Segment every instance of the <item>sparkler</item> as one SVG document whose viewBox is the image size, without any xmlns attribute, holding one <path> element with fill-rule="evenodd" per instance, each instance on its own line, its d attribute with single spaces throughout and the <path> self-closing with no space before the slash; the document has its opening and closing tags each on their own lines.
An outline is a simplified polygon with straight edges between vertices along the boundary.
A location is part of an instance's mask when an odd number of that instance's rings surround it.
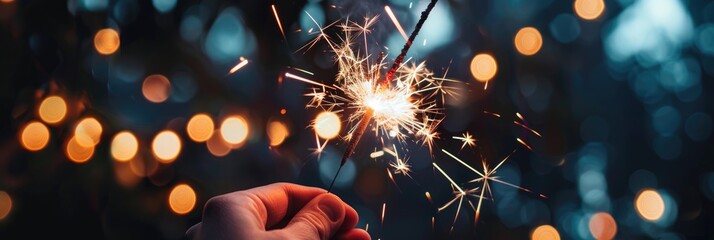
<svg viewBox="0 0 714 240">
<path fill-rule="evenodd" d="M 313 48 L 319 41 L 325 41 L 334 54 L 339 71 L 334 84 L 329 85 L 290 73 L 286 73 L 285 77 L 314 85 L 312 93 L 305 94 L 312 98 L 306 107 L 322 108 L 326 111 L 339 112 L 348 115 L 349 129 L 347 134 L 343 139 L 348 142 L 338 169 L 328 190 L 329 192 L 345 163 L 351 156 L 372 122 L 376 135 L 384 140 L 384 136 L 404 142 L 409 135 L 419 137 L 422 143 L 432 149 L 433 139 L 439 137 L 435 127 L 441 122 L 440 116 L 442 113 L 438 103 L 444 103 L 442 94 L 451 95 L 442 82 L 454 80 L 435 78 L 423 63 L 411 63 L 409 59 L 405 59 L 411 45 L 438 0 L 432 0 L 423 12 L 413 31 L 383 78 L 380 71 L 386 66 L 384 53 L 380 53 L 374 61 L 369 53 L 366 35 L 371 31 L 371 27 L 376 21 L 376 17 L 366 18 L 360 23 L 348 20 L 339 26 L 345 35 L 340 37 L 340 42 L 333 41 L 324 30 L 338 23 L 334 22 L 324 27 L 320 26 L 309 13 L 307 14 L 317 27 L 314 32 L 318 36 L 297 51 Z M 394 154 L 397 161 L 389 166 L 395 168 L 394 173 L 409 176 L 410 166 L 405 159 L 401 159 Z M 353 49 L 354 40 L 361 36 L 364 41 L 364 54 L 359 50 Z M 403 32 L 390 9 L 386 6 L 386 10 L 399 30 Z M 378 157 L 385 153 L 375 153 L 370 157 Z"/>
</svg>

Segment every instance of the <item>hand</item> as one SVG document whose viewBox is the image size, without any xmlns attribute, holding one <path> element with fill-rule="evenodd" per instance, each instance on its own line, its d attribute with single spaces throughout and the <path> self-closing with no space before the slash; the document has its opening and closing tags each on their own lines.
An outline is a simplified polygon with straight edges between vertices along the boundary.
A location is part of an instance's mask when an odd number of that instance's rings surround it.
<svg viewBox="0 0 714 240">
<path fill-rule="evenodd" d="M 354 209 L 342 201 L 335 195 L 327 192 L 323 189 L 287 183 L 278 183 L 231 193 L 214 197 L 208 200 L 204 208 L 202 222 L 195 225 L 186 232 L 187 239 L 334 239 L 370 239 L 369 235 L 365 230 L 354 228 L 358 220 L 358 214 Z"/>
</svg>

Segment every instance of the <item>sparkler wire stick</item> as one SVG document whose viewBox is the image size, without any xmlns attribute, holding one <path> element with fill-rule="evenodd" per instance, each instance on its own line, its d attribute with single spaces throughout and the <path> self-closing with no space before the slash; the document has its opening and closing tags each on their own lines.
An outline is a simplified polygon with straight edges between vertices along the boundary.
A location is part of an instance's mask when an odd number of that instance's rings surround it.
<svg viewBox="0 0 714 240">
<path fill-rule="evenodd" d="M 409 38 L 403 47 L 400 54 L 397 57 L 393 63 L 388 73 L 386 74 L 384 79 L 380 82 L 379 87 L 387 87 L 393 78 L 395 73 L 405 58 L 413 42 L 434 6 L 438 0 L 431 0 L 428 6 L 421 14 L 421 16 Z M 348 143 L 346 150 L 343 155 L 340 165 L 332 182 L 328 190 L 329 193 L 342 167 L 353 152 L 367 128 L 373 116 L 373 110 L 368 107 L 366 112 L 361 119 L 356 130 L 351 137 Z"/>
</svg>

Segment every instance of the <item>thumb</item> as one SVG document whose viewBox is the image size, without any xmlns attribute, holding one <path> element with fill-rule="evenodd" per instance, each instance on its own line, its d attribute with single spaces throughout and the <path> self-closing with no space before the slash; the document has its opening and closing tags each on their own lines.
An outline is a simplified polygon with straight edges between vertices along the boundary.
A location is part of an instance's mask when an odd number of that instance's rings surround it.
<svg viewBox="0 0 714 240">
<path fill-rule="evenodd" d="M 312 200 L 301 209 L 291 220 L 285 228 L 280 231 L 290 239 L 322 239 L 324 240 L 332 238 L 339 229 L 343 222 L 345 217 L 345 210 L 344 205 L 340 199 L 333 194 L 322 194 Z"/>
</svg>

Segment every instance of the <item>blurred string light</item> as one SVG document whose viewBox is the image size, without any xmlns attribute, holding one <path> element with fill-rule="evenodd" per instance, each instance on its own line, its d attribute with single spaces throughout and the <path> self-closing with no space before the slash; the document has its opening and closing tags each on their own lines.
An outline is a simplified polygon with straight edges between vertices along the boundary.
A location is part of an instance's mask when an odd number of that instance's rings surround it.
<svg viewBox="0 0 714 240">
<path fill-rule="evenodd" d="M 114 53 L 119 49 L 120 45 L 120 39 L 119 34 L 116 30 L 109 28 L 99 30 L 94 37 L 94 45 L 97 52 L 103 55 L 110 55 Z"/>
<path fill-rule="evenodd" d="M 88 117 L 83 119 L 76 125 L 74 138 L 75 136 L 77 143 L 85 147 L 93 147 L 97 145 L 100 141 L 103 129 L 102 126 L 97 119 L 92 117 Z"/>
<path fill-rule="evenodd" d="M 74 136 L 68 140 L 66 144 L 66 151 L 65 151 L 67 158 L 71 161 L 75 163 L 84 163 L 90 160 L 94 153 L 95 149 L 93 145 L 86 146 L 79 143 L 76 136 Z"/>
<path fill-rule="evenodd" d="M 239 115 L 235 115 L 227 118 L 223 121 L 220 128 L 220 132 L 222 137 L 224 141 L 233 146 L 239 145 L 243 143 L 247 139 L 249 132 L 249 128 L 248 124 L 244 118 Z"/>
<path fill-rule="evenodd" d="M 198 142 L 204 142 L 209 140 L 213 134 L 215 128 L 214 123 L 211 117 L 206 114 L 201 113 L 193 116 L 188 122 L 186 126 L 186 131 L 188 135 L 193 141 Z"/>
<path fill-rule="evenodd" d="M 120 162 L 126 162 L 132 159 L 136 154 L 138 150 L 138 142 L 135 136 L 131 132 L 127 131 L 123 131 L 116 134 L 111 143 L 110 149 L 112 157 L 116 160 Z"/>
<path fill-rule="evenodd" d="M 470 70 L 474 78 L 480 82 L 488 82 L 496 75 L 498 67 L 495 58 L 491 55 L 486 53 L 482 53 L 474 56 L 470 64 Z"/>
<path fill-rule="evenodd" d="M 313 123 L 313 127 L 316 133 L 320 138 L 325 139 L 332 139 L 338 136 L 341 129 L 341 121 L 339 117 L 336 113 L 328 111 L 324 111 L 317 115 Z"/>
<path fill-rule="evenodd" d="M 12 199 L 8 193 L 4 191 L 0 191 L 0 221 L 4 219 L 8 216 L 12 209 L 13 205 Z"/>
<path fill-rule="evenodd" d="M 61 122 L 65 117 L 67 113 L 67 105 L 65 101 L 62 97 L 56 96 L 49 96 L 42 101 L 38 109 L 38 112 L 40 119 L 49 124 L 55 124 Z"/>
<path fill-rule="evenodd" d="M 623 62 L 634 56 L 641 65 L 650 66 L 654 64 L 663 63 L 678 55 L 679 50 L 690 42 L 693 34 L 693 24 L 689 14 L 679 0 L 662 0 L 658 1 L 638 0 L 623 10 L 613 22 L 605 35 L 604 44 L 605 52 L 610 59 L 617 62 Z"/>
<path fill-rule="evenodd" d="M 171 91 L 171 84 L 168 79 L 164 76 L 160 74 L 154 74 L 146 77 L 142 85 L 142 92 L 145 98 L 149 101 L 155 103 L 161 103 L 168 99 L 169 95 Z"/>
<path fill-rule="evenodd" d="M 152 148 L 154 155 L 160 162 L 165 163 L 170 163 L 174 161 L 181 151 L 182 147 L 181 141 L 179 137 L 175 132 L 169 130 L 165 130 L 156 135 L 152 143 Z"/>
<path fill-rule="evenodd" d="M 604 0 L 575 0 L 574 5 L 574 9 L 577 15 L 581 18 L 585 20 L 594 20 L 598 18 L 602 14 L 605 9 L 605 5 Z"/>
<path fill-rule="evenodd" d="M 227 155 L 231 150 L 231 145 L 230 145 L 224 141 L 219 129 L 216 129 L 211 136 L 206 142 L 206 145 L 209 152 L 213 155 L 217 157 L 222 157 Z"/>
<path fill-rule="evenodd" d="M 177 0 L 152 0 L 152 3 L 154 7 L 158 12 L 163 13 L 167 13 L 174 9 L 177 3 Z"/>
<path fill-rule="evenodd" d="M 579 36 L 581 31 L 580 24 L 577 18 L 571 14 L 567 13 L 561 13 L 554 18 L 549 25 L 549 27 L 551 34 L 555 39 L 561 43 L 569 43 L 575 41 Z"/>
<path fill-rule="evenodd" d="M 26 149 L 30 151 L 38 151 L 42 149 L 46 146 L 49 141 L 50 135 L 49 129 L 43 124 L 37 121 L 33 121 L 28 123 L 22 128 L 20 136 L 20 142 L 22 146 Z"/>
<path fill-rule="evenodd" d="M 617 224 L 615 220 L 609 213 L 603 212 L 593 214 L 590 219 L 588 224 L 591 235 L 596 239 L 600 240 L 601 239 L 614 239 L 616 235 L 617 231 Z"/>
<path fill-rule="evenodd" d="M 4 191 L 0 191 L 0 221 L 4 220 L 9 214 L 10 216 L 10 211 L 12 211 L 12 199 L 8 193 Z"/>
<path fill-rule="evenodd" d="M 195 191 L 187 184 L 177 184 L 171 191 L 168 197 L 168 202 L 170 207 L 173 212 L 177 214 L 182 215 L 186 214 L 192 211 L 196 204 L 197 198 Z"/>
<path fill-rule="evenodd" d="M 289 130 L 286 125 L 282 122 L 278 121 L 271 121 L 268 123 L 267 130 L 267 135 L 269 139 L 269 142 L 270 146 L 280 146 L 289 135 Z"/>
<path fill-rule="evenodd" d="M 553 226 L 549 225 L 542 225 L 534 229 L 531 235 L 531 240 L 560 240 L 560 236 L 558 232 Z"/>
<path fill-rule="evenodd" d="M 528 56 L 534 55 L 539 51 L 542 46 L 543 42 L 542 37 L 540 33 L 536 28 L 530 27 L 524 27 L 519 30 L 514 38 L 514 43 L 517 50 L 522 54 Z"/>
<path fill-rule="evenodd" d="M 252 33 L 244 24 L 239 10 L 230 6 L 221 12 L 211 26 L 205 38 L 204 49 L 209 58 L 220 65 L 225 65 L 229 64 L 237 59 L 241 56 L 248 56 L 253 52 L 257 45 L 256 40 Z"/>
<path fill-rule="evenodd" d="M 640 217 L 648 221 L 654 222 L 660 219 L 663 215 L 665 211 L 665 204 L 664 200 L 660 194 L 656 190 L 650 189 L 643 189 L 637 196 L 635 200 L 635 208 Z"/>
</svg>

